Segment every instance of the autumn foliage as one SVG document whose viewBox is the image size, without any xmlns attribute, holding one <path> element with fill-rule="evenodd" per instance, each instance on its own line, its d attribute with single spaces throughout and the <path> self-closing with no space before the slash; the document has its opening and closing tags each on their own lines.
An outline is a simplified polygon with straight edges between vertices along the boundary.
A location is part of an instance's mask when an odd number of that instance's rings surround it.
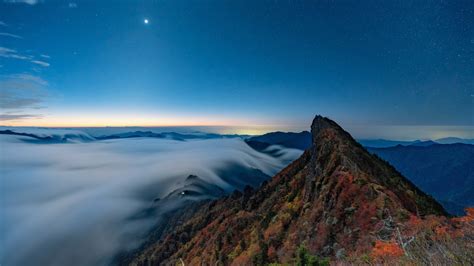
<svg viewBox="0 0 474 266">
<path fill-rule="evenodd" d="M 376 260 L 386 258 L 396 258 L 400 257 L 404 255 L 403 251 L 398 244 L 392 241 L 386 242 L 379 240 L 377 240 L 373 249 L 371 253 L 371 256 Z"/>
</svg>

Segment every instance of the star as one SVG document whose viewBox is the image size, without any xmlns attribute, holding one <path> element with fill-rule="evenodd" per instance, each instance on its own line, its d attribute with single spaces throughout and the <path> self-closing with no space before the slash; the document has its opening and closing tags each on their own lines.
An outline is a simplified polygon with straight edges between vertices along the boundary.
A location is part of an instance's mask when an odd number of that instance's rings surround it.
<svg viewBox="0 0 474 266">
<path fill-rule="evenodd" d="M 144 23 L 147 24 L 149 24 L 149 20 L 148 19 L 144 19 Z"/>
</svg>

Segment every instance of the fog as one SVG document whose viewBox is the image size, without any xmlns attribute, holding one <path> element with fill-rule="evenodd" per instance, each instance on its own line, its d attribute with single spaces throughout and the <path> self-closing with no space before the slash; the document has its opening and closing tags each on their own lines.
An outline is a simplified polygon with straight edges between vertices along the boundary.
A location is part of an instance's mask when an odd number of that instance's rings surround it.
<svg viewBox="0 0 474 266">
<path fill-rule="evenodd" d="M 234 189 L 228 176 L 219 176 L 227 166 L 238 166 L 247 169 L 258 169 L 271 177 L 303 152 L 274 146 L 270 149 L 280 149 L 279 156 L 275 157 L 253 150 L 240 138 L 176 141 L 165 139 L 138 138 L 72 143 L 42 144 L 24 142 L 30 137 L 0 135 L 1 197 L 1 234 L 0 264 L 8 265 L 107 265 L 117 252 L 136 247 L 144 238 L 148 230 L 159 221 L 159 216 L 130 219 L 135 215 L 152 206 L 153 199 L 166 197 L 171 191 L 178 188 L 188 175 L 193 174 L 229 192 Z"/>
</svg>

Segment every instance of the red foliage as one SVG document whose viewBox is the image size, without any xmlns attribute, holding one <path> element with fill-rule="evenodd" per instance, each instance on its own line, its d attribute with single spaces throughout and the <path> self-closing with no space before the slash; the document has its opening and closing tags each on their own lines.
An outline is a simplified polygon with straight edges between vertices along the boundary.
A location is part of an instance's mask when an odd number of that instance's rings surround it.
<svg viewBox="0 0 474 266">
<path fill-rule="evenodd" d="M 422 224 L 422 220 L 419 217 L 412 214 L 411 214 L 409 219 L 408 224 L 410 227 L 418 227 Z"/>
<path fill-rule="evenodd" d="M 273 259 L 277 258 L 277 255 L 275 247 L 271 246 L 270 246 L 267 251 L 267 255 L 270 260 L 275 260 Z"/>
<path fill-rule="evenodd" d="M 467 214 L 468 215 L 464 216 L 451 219 L 456 222 L 467 223 L 473 222 L 474 220 L 474 207 L 468 207 L 470 208 L 466 208 L 465 210 Z"/>
<path fill-rule="evenodd" d="M 443 226 L 439 226 L 435 228 L 435 232 L 437 237 L 442 237 L 440 238 L 447 236 L 448 234 L 448 227 L 445 225 L 441 225 Z"/>
<path fill-rule="evenodd" d="M 371 256 L 376 260 L 378 260 L 383 259 L 381 260 L 389 259 L 398 258 L 404 255 L 404 253 L 400 246 L 396 243 L 391 241 L 392 242 L 386 242 L 378 240 L 376 240 L 374 248 L 372 249 Z"/>
</svg>

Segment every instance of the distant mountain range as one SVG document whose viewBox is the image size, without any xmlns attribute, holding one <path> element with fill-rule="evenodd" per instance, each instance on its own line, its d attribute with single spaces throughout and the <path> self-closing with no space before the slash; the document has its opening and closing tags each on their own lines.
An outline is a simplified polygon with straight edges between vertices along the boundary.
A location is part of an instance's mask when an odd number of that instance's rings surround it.
<svg viewBox="0 0 474 266">
<path fill-rule="evenodd" d="M 445 138 L 441 138 L 434 141 L 440 144 L 450 144 L 461 143 L 474 145 L 474 139 L 465 139 L 453 137 L 449 137 Z"/>
<path fill-rule="evenodd" d="M 221 134 L 197 132 L 193 133 L 162 132 L 144 131 L 135 131 L 115 133 L 108 135 L 100 135 L 94 136 L 79 130 L 69 129 L 34 128 L 30 128 L 0 127 L 0 135 L 8 135 L 28 137 L 30 138 L 19 138 L 25 142 L 46 143 L 56 143 L 79 142 L 85 142 L 117 139 L 140 138 L 155 138 L 182 141 L 194 139 L 210 139 L 233 138 L 244 138 L 249 136 L 244 135 L 228 134 Z"/>
<path fill-rule="evenodd" d="M 399 141 L 380 139 L 360 139 L 357 141 L 366 147 L 379 148 L 391 147 L 399 145 L 406 146 L 412 145 L 417 146 L 428 146 L 434 144 L 452 144 L 459 143 L 470 144 L 474 144 L 474 139 L 466 139 L 452 137 L 444 138 L 440 139 L 423 141 L 419 140 L 409 141 Z"/>
<path fill-rule="evenodd" d="M 33 143 L 55 143 L 78 142 L 87 142 L 96 140 L 95 138 L 83 132 L 74 130 L 55 130 L 53 131 L 44 129 L 30 130 L 32 129 L 24 130 L 17 130 L 13 128 L 11 129 L 0 130 L 0 135 L 6 135 L 17 136 L 21 141 Z M 27 138 L 21 138 L 25 136 Z"/>
</svg>

